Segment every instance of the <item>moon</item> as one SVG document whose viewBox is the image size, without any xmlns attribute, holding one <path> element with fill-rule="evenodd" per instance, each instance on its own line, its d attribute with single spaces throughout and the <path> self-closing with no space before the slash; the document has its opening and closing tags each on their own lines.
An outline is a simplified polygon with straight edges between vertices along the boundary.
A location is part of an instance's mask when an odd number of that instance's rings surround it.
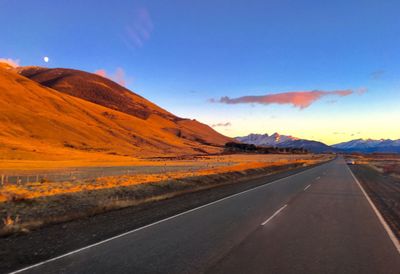
<svg viewBox="0 0 400 274">
<path fill-rule="evenodd" d="M 44 62 L 48 63 L 49 62 L 49 58 L 50 57 L 46 56 L 44 57 L 43 58 Z"/>
</svg>

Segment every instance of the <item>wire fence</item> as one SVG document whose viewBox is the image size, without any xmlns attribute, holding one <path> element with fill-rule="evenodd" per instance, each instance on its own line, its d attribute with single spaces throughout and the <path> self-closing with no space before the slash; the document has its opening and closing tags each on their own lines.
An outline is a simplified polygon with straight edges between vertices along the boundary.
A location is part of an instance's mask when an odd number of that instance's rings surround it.
<svg viewBox="0 0 400 274">
<path fill-rule="evenodd" d="M 111 176 L 131 175 L 140 174 L 159 174 L 168 172 L 187 171 L 189 172 L 211 167 L 215 166 L 219 166 L 219 164 L 214 164 L 212 166 L 208 165 L 198 165 L 190 166 L 186 165 L 178 166 L 144 166 L 110 167 L 87 167 L 63 170 L 64 171 L 40 171 L 29 173 L 14 173 L 0 172 L 0 187 L 9 184 L 25 184 L 39 182 L 55 182 L 88 180 Z"/>
</svg>

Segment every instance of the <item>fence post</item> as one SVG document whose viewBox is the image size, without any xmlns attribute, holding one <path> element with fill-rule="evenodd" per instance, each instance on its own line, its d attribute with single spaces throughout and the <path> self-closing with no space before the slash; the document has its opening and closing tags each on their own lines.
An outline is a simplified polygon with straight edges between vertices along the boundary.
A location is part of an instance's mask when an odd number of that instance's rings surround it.
<svg viewBox="0 0 400 274">
<path fill-rule="evenodd" d="M 1 186 L 5 185 L 4 184 L 4 174 L 2 174 L 1 177 Z"/>
</svg>

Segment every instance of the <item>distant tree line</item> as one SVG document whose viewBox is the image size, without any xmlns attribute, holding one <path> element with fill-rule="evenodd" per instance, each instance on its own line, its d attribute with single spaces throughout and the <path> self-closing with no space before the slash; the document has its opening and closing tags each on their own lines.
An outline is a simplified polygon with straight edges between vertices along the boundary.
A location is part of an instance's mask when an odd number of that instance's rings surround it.
<svg viewBox="0 0 400 274">
<path fill-rule="evenodd" d="M 232 152 L 254 153 L 263 154 L 282 154 L 286 153 L 291 154 L 304 154 L 308 153 L 308 150 L 303 148 L 283 147 L 275 147 L 257 146 L 253 144 L 249 144 L 232 142 L 229 142 L 225 144 L 225 152 Z"/>
</svg>

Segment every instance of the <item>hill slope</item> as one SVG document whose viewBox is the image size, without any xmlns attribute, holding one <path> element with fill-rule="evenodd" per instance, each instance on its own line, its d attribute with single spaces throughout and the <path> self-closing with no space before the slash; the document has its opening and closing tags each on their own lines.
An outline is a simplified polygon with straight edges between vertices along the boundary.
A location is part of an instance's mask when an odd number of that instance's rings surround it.
<svg viewBox="0 0 400 274">
<path fill-rule="evenodd" d="M 194 123 L 197 127 L 191 131 L 192 123 L 184 124 L 188 120 L 182 120 L 183 125 L 179 125 L 173 120 L 174 116 L 142 98 L 139 102 L 144 104 L 150 114 L 145 118 L 138 115 L 132 115 L 112 109 L 48 88 L 20 75 L 14 70 L 4 64 L 0 64 L 0 159 L 28 160 L 35 159 L 69 159 L 103 155 L 115 155 L 141 157 L 168 155 L 196 154 L 200 152 L 218 152 L 220 148 L 206 145 L 205 142 L 221 144 L 228 138 L 219 134 L 214 131 L 210 131 L 203 135 L 195 135 L 200 131 L 206 131 L 208 127 L 199 123 Z M 179 134 L 180 128 L 185 129 L 189 128 L 186 133 L 194 138 L 182 138 Z M 212 139 L 217 135 L 216 142 Z M 68 86 L 68 81 L 63 83 Z"/>
<path fill-rule="evenodd" d="M 218 133 L 210 127 L 193 120 L 180 118 L 161 108 L 149 101 L 114 82 L 108 79 L 98 75 L 78 70 L 58 68 L 51 69 L 39 67 L 20 67 L 16 69 L 20 74 L 45 86 L 76 97 L 116 110 L 123 112 L 146 121 L 151 117 L 159 122 L 168 124 L 164 130 L 176 135 L 176 136 L 205 144 L 223 145 L 231 139 Z"/>
</svg>

